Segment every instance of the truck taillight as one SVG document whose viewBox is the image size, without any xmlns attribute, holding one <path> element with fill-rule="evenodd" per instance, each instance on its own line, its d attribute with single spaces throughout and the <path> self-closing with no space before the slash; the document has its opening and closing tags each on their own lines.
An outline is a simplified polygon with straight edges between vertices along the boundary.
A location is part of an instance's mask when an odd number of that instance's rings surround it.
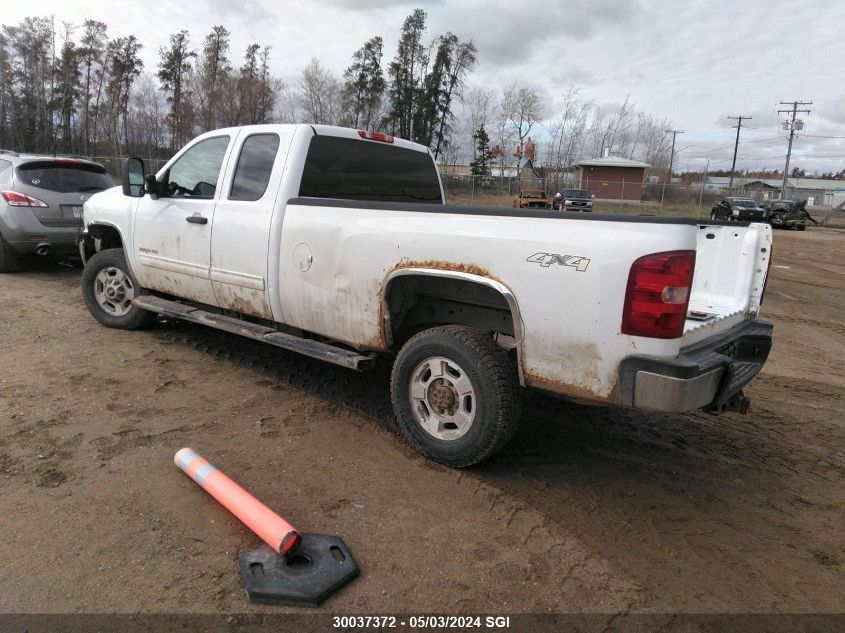
<svg viewBox="0 0 845 633">
<path fill-rule="evenodd" d="M 40 207 L 45 208 L 49 206 L 48 204 L 41 200 L 32 196 L 9 190 L 2 190 L 0 193 L 5 201 L 11 206 L 18 207 Z"/>
<path fill-rule="evenodd" d="M 377 132 L 362 130 L 357 130 L 360 137 L 364 139 L 388 143 L 394 143 L 394 137 L 390 135 L 385 134 L 381 132 Z"/>
<path fill-rule="evenodd" d="M 691 251 L 674 251 L 651 254 L 636 260 L 631 267 L 629 275 L 623 311 L 621 330 L 623 334 L 664 339 L 678 338 L 682 335 L 690 298 L 696 253 Z"/>
</svg>

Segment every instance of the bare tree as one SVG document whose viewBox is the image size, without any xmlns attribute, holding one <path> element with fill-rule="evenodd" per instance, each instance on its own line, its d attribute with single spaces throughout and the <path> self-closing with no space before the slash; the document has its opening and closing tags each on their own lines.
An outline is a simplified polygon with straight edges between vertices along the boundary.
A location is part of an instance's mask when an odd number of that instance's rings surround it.
<svg viewBox="0 0 845 633">
<path fill-rule="evenodd" d="M 317 58 L 312 58 L 308 65 L 302 70 L 302 77 L 300 81 L 300 103 L 305 113 L 306 122 L 318 124 L 337 124 L 339 116 L 339 98 L 341 90 L 340 82 L 326 69 L 322 65 Z"/>
<path fill-rule="evenodd" d="M 540 97 L 534 89 L 524 86 L 518 86 L 514 84 L 504 90 L 501 106 L 502 113 L 516 136 L 518 143 L 515 153 L 518 160 L 522 157 L 525 141 L 531 131 L 542 115 L 542 107 Z"/>
</svg>

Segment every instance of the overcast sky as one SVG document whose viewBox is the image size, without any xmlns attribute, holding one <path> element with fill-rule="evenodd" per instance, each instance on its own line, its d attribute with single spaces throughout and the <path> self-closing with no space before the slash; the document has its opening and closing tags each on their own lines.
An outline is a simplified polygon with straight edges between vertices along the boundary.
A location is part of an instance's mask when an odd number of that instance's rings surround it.
<svg viewBox="0 0 845 633">
<path fill-rule="evenodd" d="M 548 118 L 557 115 L 563 94 L 570 86 L 578 87 L 582 97 L 610 107 L 629 96 L 638 110 L 660 117 L 668 116 L 684 134 L 678 136 L 677 168 L 702 169 L 709 158 L 713 169 L 729 168 L 735 132 L 726 116 L 743 114 L 754 117 L 743 129 L 738 168 L 783 167 L 787 134 L 778 129 L 780 101 L 814 101 L 803 133 L 795 139 L 792 164 L 809 170 L 838 171 L 845 167 L 845 2 L 814 0 L 745 1 L 741 0 L 543 0 L 475 3 L 469 0 L 419 0 L 412 2 L 381 0 L 204 0 L 42 0 L 36 4 L 4 2 L 2 23 L 13 24 L 28 15 L 55 15 L 57 22 L 97 19 L 108 23 L 110 37 L 135 34 L 144 46 L 142 57 L 148 71 L 155 73 L 159 47 L 166 44 L 169 34 L 185 28 L 197 49 L 213 24 L 224 24 L 232 33 L 232 59 L 238 64 L 248 42 L 272 45 L 273 74 L 295 84 L 302 68 L 314 56 L 339 77 L 350 62 L 351 54 L 368 38 L 381 34 L 385 43 L 385 65 L 393 57 L 402 21 L 416 7 L 428 12 L 427 39 L 451 30 L 463 40 L 473 39 L 479 50 L 478 65 L 468 85 L 500 89 L 512 82 L 531 84 L 542 94 Z"/>
</svg>

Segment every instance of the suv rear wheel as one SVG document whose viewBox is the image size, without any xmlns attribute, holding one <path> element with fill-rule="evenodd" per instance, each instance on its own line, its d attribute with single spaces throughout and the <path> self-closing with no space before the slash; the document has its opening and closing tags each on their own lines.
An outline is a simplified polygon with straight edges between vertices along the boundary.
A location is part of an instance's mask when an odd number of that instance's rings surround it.
<svg viewBox="0 0 845 633">
<path fill-rule="evenodd" d="M 20 263 L 17 255 L 11 248 L 2 236 L 0 234 L 0 273 L 13 272 L 20 269 Z"/>
</svg>

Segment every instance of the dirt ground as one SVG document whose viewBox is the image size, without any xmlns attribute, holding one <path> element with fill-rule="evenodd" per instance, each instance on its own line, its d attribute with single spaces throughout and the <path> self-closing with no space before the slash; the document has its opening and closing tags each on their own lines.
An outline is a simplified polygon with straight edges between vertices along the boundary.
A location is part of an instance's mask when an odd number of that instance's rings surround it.
<svg viewBox="0 0 845 633">
<path fill-rule="evenodd" d="M 809 228 L 805 233 L 778 232 L 763 317 L 775 323 L 775 343 L 768 365 L 747 390 L 753 408 L 750 415 L 664 415 L 578 405 L 531 394 L 519 433 L 501 456 L 468 471 L 451 470 L 420 459 L 396 434 L 388 400 L 388 366 L 360 375 L 200 327 L 165 320 L 140 333 L 103 329 L 86 313 L 79 289 L 79 268 L 57 265 L 0 277 L 0 612 L 79 612 L 258 613 L 291 610 L 248 604 L 235 565 L 236 555 L 258 545 L 259 540 L 172 465 L 176 450 L 190 445 L 305 531 L 342 535 L 361 567 L 362 577 L 322 606 L 327 611 L 350 613 L 597 613 L 775 613 L 840 612 L 845 604 L 845 312 L 845 230 Z"/>
</svg>

